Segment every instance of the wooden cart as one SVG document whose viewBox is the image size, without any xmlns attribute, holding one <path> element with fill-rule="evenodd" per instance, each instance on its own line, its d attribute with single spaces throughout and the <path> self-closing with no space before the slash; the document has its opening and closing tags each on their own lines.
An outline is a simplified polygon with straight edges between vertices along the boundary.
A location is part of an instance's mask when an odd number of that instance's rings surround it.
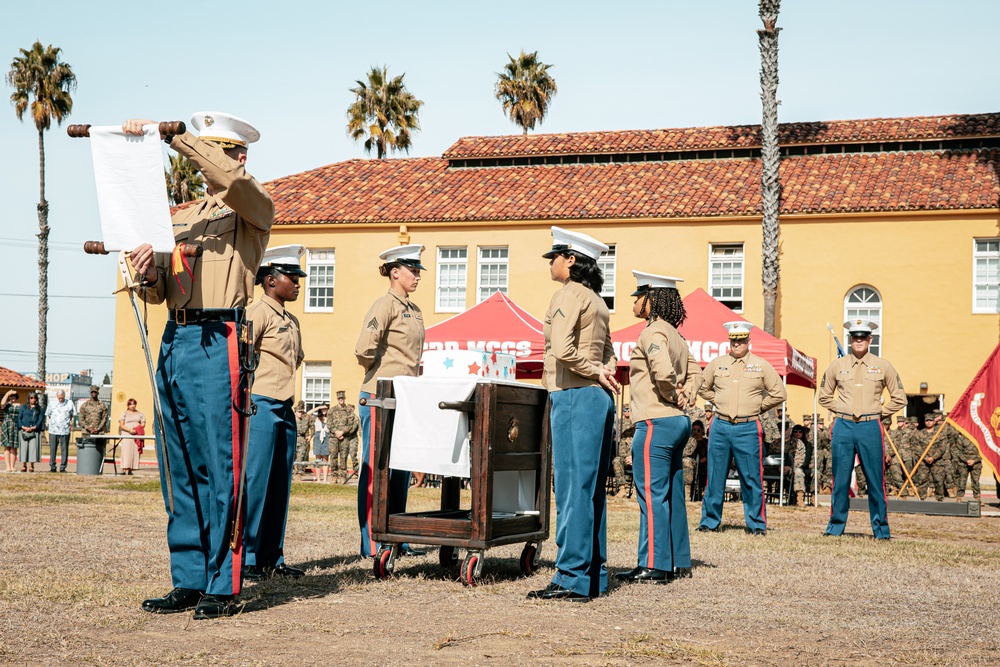
<svg viewBox="0 0 1000 667">
<path fill-rule="evenodd" d="M 461 479 L 447 476 L 441 486 L 441 510 L 421 512 L 389 514 L 389 454 L 393 428 L 395 402 L 391 380 L 379 379 L 376 396 L 367 403 L 376 407 L 376 417 L 373 421 L 375 450 L 373 484 L 374 505 L 371 530 L 374 539 L 381 544 L 374 561 L 374 573 L 377 578 L 391 577 L 402 543 L 440 545 L 439 558 L 442 567 L 450 567 L 458 563 L 457 549 L 466 549 L 466 554 L 461 566 L 460 581 L 474 587 L 481 576 L 485 551 L 492 547 L 521 542 L 526 543 L 519 559 L 523 575 L 531 575 L 538 566 L 541 543 L 548 538 L 551 479 L 551 441 L 548 426 L 547 393 L 542 387 L 509 383 L 478 383 L 470 401 L 439 404 L 439 409 L 455 409 L 467 412 L 470 418 L 471 507 L 460 508 Z M 535 475 L 535 509 L 529 513 L 495 516 L 493 507 L 494 473 L 502 471 L 533 471 Z"/>
</svg>

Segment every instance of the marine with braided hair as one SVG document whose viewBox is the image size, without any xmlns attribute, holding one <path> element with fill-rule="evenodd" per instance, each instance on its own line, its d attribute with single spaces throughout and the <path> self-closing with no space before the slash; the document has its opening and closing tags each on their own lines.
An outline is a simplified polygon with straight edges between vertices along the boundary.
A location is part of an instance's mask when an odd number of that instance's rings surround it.
<svg viewBox="0 0 1000 667">
<path fill-rule="evenodd" d="M 630 381 L 632 405 L 636 425 L 632 451 L 633 475 L 640 512 L 637 566 L 633 570 L 615 575 L 621 581 L 667 583 L 678 577 L 690 576 L 691 560 L 686 508 L 683 459 L 685 446 L 691 433 L 691 421 L 683 409 L 694 402 L 701 384 L 700 367 L 690 354 L 687 343 L 677 330 L 687 317 L 684 305 L 676 286 L 680 278 L 633 271 L 638 285 L 633 315 L 648 322 L 630 356 Z"/>
</svg>

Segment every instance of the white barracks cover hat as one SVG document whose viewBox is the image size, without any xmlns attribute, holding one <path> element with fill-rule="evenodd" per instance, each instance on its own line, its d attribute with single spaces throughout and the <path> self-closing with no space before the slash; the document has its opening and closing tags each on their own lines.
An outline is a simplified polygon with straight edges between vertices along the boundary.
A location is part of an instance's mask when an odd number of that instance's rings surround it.
<svg viewBox="0 0 1000 667">
<path fill-rule="evenodd" d="M 568 251 L 572 251 L 596 260 L 600 258 L 601 253 L 609 250 L 609 246 L 585 234 L 564 229 L 553 225 L 550 230 L 553 238 L 553 245 L 550 251 L 546 252 L 543 257 L 549 259 L 558 254 Z"/>
<path fill-rule="evenodd" d="M 199 139 L 216 142 L 226 147 L 246 146 L 259 140 L 261 134 L 248 121 L 224 112 L 196 112 L 191 119 L 191 123 L 199 132 Z"/>
<path fill-rule="evenodd" d="M 751 331 L 755 327 L 752 323 L 744 321 L 732 321 L 723 324 L 724 328 L 726 328 L 728 332 L 729 338 L 744 338 L 749 336 Z"/>
<path fill-rule="evenodd" d="M 306 252 L 303 245 L 289 245 L 277 246 L 266 249 L 263 255 L 260 268 L 274 267 L 283 273 L 291 275 L 297 275 L 303 277 L 307 275 L 305 271 L 301 269 L 300 258 Z"/>
<path fill-rule="evenodd" d="M 849 334 L 863 334 L 868 336 L 872 335 L 873 331 L 878 328 L 877 324 L 871 321 L 859 319 L 844 322 L 845 329 L 847 329 Z"/>
<path fill-rule="evenodd" d="M 639 296 L 647 293 L 650 289 L 665 288 L 672 288 L 676 289 L 678 282 L 683 282 L 682 278 L 654 274 L 633 270 L 632 272 L 637 282 L 637 289 L 630 296 Z"/>
<path fill-rule="evenodd" d="M 410 244 L 391 248 L 380 253 L 379 258 L 386 264 L 400 264 L 417 269 L 426 270 L 420 263 L 421 253 L 425 246 L 417 244 Z"/>
</svg>

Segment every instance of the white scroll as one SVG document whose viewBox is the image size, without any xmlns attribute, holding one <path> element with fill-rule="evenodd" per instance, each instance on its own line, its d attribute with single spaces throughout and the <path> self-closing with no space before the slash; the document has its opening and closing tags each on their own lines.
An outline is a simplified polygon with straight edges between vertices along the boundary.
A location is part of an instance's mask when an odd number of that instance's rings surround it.
<svg viewBox="0 0 1000 667">
<path fill-rule="evenodd" d="M 171 252 L 175 246 L 164 174 L 163 149 L 157 124 L 144 126 L 144 135 L 125 135 L 120 126 L 90 127 L 90 136 L 103 238 L 105 249 L 110 252 L 133 249 L 142 243 L 150 243 L 156 252 Z"/>
</svg>

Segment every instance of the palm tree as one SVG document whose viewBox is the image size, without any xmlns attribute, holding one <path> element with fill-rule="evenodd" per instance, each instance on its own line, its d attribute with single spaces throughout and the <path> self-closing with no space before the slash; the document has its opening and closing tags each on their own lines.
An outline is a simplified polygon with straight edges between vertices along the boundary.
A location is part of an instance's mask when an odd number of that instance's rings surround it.
<svg viewBox="0 0 1000 667">
<path fill-rule="evenodd" d="M 367 82 L 357 80 L 357 87 L 350 89 L 355 95 L 355 101 L 347 110 L 349 136 L 356 141 L 363 139 L 365 152 L 369 154 L 376 149 L 378 159 L 382 159 L 388 151 L 409 151 L 411 144 L 411 134 L 420 130 L 418 115 L 420 107 L 425 103 L 415 98 L 406 88 L 403 80 L 406 73 L 390 79 L 386 67 L 381 68 L 372 67 L 367 76 Z"/>
<path fill-rule="evenodd" d="M 48 306 L 47 285 L 48 255 L 48 203 L 45 198 L 45 167 L 44 132 L 50 128 L 53 118 L 59 124 L 71 114 L 73 101 L 70 93 L 76 89 L 76 78 L 68 64 L 59 60 L 61 49 L 50 45 L 46 47 L 36 40 L 30 50 L 20 49 L 20 55 L 15 57 L 6 76 L 7 83 L 16 90 L 10 97 L 18 120 L 23 121 L 25 111 L 29 110 L 37 130 L 40 161 L 40 198 L 37 208 L 39 227 L 38 267 L 39 271 L 38 378 L 44 381 L 46 374 L 47 317 Z"/>
<path fill-rule="evenodd" d="M 762 139 L 761 159 L 762 165 L 762 281 L 764 305 L 764 331 L 775 336 L 777 298 L 780 280 L 779 261 L 780 229 L 778 216 L 780 199 L 777 97 L 778 73 L 778 34 L 780 30 L 776 26 L 781 0 L 759 0 L 759 14 L 764 26 L 764 30 L 758 30 L 759 47 L 761 55 Z"/>
<path fill-rule="evenodd" d="M 204 180 L 193 163 L 181 154 L 169 157 L 170 168 L 164 170 L 168 196 L 172 205 L 178 205 L 185 202 L 198 199 L 204 196 L 205 188 Z"/>
<path fill-rule="evenodd" d="M 508 53 L 509 63 L 505 65 L 504 72 L 497 74 L 498 78 L 495 88 L 495 97 L 502 102 L 504 113 L 516 124 L 522 127 L 525 135 L 545 118 L 551 98 L 557 93 L 557 85 L 548 72 L 552 65 L 542 63 L 538 60 L 537 51 L 528 54 L 522 51 L 516 59 Z"/>
</svg>

